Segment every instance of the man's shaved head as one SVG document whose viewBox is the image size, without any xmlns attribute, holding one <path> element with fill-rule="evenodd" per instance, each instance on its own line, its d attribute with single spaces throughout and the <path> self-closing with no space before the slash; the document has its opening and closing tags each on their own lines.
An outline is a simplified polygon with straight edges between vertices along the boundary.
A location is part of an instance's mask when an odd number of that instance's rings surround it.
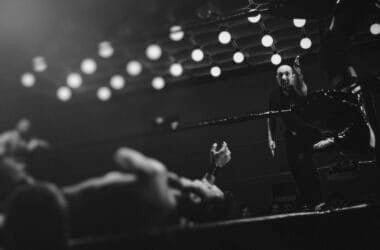
<svg viewBox="0 0 380 250">
<path fill-rule="evenodd" d="M 18 130 L 21 134 L 26 135 L 30 132 L 31 127 L 31 123 L 29 119 L 23 118 L 19 120 L 16 125 L 16 130 Z"/>
<path fill-rule="evenodd" d="M 277 68 L 277 74 L 279 74 L 281 72 L 288 72 L 286 71 L 291 72 L 293 72 L 293 68 L 290 66 L 285 64 L 280 66 Z"/>
</svg>

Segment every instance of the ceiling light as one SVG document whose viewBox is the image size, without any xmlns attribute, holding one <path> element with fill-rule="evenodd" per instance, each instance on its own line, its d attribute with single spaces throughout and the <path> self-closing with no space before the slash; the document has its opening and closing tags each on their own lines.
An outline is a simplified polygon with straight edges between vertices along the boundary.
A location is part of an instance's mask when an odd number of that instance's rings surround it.
<svg viewBox="0 0 380 250">
<path fill-rule="evenodd" d="M 160 77 L 156 77 L 152 79 L 152 87 L 157 90 L 160 90 L 164 88 L 165 86 L 165 82 L 164 78 Z"/>
<path fill-rule="evenodd" d="M 24 73 L 21 77 L 21 82 L 24 87 L 30 87 L 34 86 L 36 80 L 34 75 L 32 73 L 26 72 L 28 73 Z"/>
<path fill-rule="evenodd" d="M 78 73 L 70 73 L 67 77 L 66 82 L 69 87 L 74 88 L 79 88 L 82 84 L 82 78 L 80 74 Z"/>
<path fill-rule="evenodd" d="M 83 60 L 81 64 L 81 69 L 83 73 L 88 74 L 92 74 L 96 71 L 97 67 L 97 65 L 94 59 L 88 58 L 87 58 Z"/>
<path fill-rule="evenodd" d="M 183 31 L 181 26 L 175 25 L 170 28 L 170 32 L 169 36 L 172 41 L 179 41 L 183 39 L 184 35 L 184 31 Z"/>
<path fill-rule="evenodd" d="M 66 86 L 62 86 L 58 88 L 57 92 L 57 96 L 59 100 L 64 101 L 68 101 L 72 96 L 72 92 L 70 88 Z"/>
<path fill-rule="evenodd" d="M 113 89 L 118 90 L 122 89 L 125 85 L 125 80 L 123 76 L 119 75 L 115 75 L 111 77 L 110 81 L 110 85 Z"/>
<path fill-rule="evenodd" d="M 279 65 L 281 63 L 282 59 L 280 54 L 276 53 L 271 56 L 271 60 L 272 64 L 277 65 Z"/>
<path fill-rule="evenodd" d="M 126 70 L 129 75 L 131 76 L 135 76 L 139 75 L 142 71 L 142 66 L 140 62 L 135 60 L 133 60 L 129 62 L 128 63 L 126 67 Z"/>
<path fill-rule="evenodd" d="M 304 27 L 306 23 L 306 19 L 302 19 L 297 18 L 293 19 L 293 24 L 296 26 L 294 27 L 300 28 Z"/>
<path fill-rule="evenodd" d="M 305 37 L 301 39 L 300 42 L 300 47 L 303 49 L 307 49 L 311 48 L 312 44 L 312 42 L 310 38 L 306 37 Z"/>
<path fill-rule="evenodd" d="M 221 68 L 218 66 L 213 66 L 210 70 L 210 74 L 214 77 L 219 77 L 221 74 Z"/>
<path fill-rule="evenodd" d="M 230 42 L 232 38 L 230 32 L 226 31 L 221 31 L 218 36 L 218 39 L 221 44 L 226 44 L 230 43 Z"/>
<path fill-rule="evenodd" d="M 111 97 L 111 90 L 107 87 L 100 87 L 97 91 L 97 97 L 102 101 L 106 101 L 110 99 Z"/>
<path fill-rule="evenodd" d="M 179 77 L 183 73 L 183 69 L 182 65 L 178 63 L 175 63 L 171 65 L 169 70 L 171 75 L 175 77 Z"/>
<path fill-rule="evenodd" d="M 273 42 L 273 37 L 271 35 L 267 34 L 263 36 L 261 41 L 263 46 L 266 47 L 270 47 L 272 46 L 274 41 Z"/>
<path fill-rule="evenodd" d="M 156 44 L 150 44 L 146 49 L 145 53 L 148 59 L 149 58 L 151 60 L 157 60 L 161 57 L 162 53 L 162 50 L 160 46 Z"/>
<path fill-rule="evenodd" d="M 203 60 L 204 58 L 204 53 L 201 49 L 197 48 L 198 49 L 194 49 L 191 54 L 192 60 L 196 61 L 194 62 L 199 62 Z"/>
<path fill-rule="evenodd" d="M 238 51 L 234 53 L 233 56 L 233 61 L 238 64 L 242 63 L 243 62 L 245 58 L 243 53 L 239 51 Z"/>
<path fill-rule="evenodd" d="M 250 16 L 247 18 L 250 23 L 257 23 L 259 22 L 261 18 L 261 14 L 260 13 L 256 13 L 258 12 L 254 9 L 252 9 L 248 12 L 255 12 L 253 16 Z"/>
<path fill-rule="evenodd" d="M 36 57 L 34 57 L 32 61 L 33 66 L 33 70 L 37 72 L 42 72 L 46 70 L 47 68 L 47 64 L 44 58 L 40 56 Z"/>
</svg>

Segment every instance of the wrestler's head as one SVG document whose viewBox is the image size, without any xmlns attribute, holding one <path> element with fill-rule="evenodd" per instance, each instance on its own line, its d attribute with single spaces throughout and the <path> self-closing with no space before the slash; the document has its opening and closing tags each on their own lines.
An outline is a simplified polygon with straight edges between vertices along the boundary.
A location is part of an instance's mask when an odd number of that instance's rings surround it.
<svg viewBox="0 0 380 250">
<path fill-rule="evenodd" d="M 30 132 L 31 128 L 31 124 L 30 120 L 26 119 L 27 118 L 22 118 L 21 121 L 20 119 L 16 125 L 16 130 L 21 134 L 25 136 L 27 136 Z"/>
<path fill-rule="evenodd" d="M 31 185 L 24 185 L 17 188 L 12 194 L 7 204 L 6 211 L 6 219 L 4 225 L 5 242 L 8 249 L 19 250 L 31 249 L 48 250 L 66 250 L 68 242 L 68 209 L 66 200 L 62 193 L 55 185 L 47 183 L 38 183 Z"/>
<path fill-rule="evenodd" d="M 289 90 L 291 86 L 290 83 L 292 78 L 294 74 L 293 68 L 291 66 L 287 65 L 282 65 L 277 68 L 276 76 L 277 82 L 280 88 L 284 90 Z"/>
</svg>

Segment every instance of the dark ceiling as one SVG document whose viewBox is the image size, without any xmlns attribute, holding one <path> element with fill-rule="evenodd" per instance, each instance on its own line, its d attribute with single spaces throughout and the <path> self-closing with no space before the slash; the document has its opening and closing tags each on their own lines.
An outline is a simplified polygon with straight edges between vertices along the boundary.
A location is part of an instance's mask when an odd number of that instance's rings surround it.
<svg viewBox="0 0 380 250">
<path fill-rule="evenodd" d="M 154 0 L 123 0 L 68 0 L 64 1 L 54 0 L 1 0 L 0 5 L 0 65 L 0 79 L 3 86 L 19 84 L 19 79 L 22 73 L 32 70 L 31 63 L 33 56 L 44 56 L 49 66 L 45 72 L 37 73 L 37 84 L 30 89 L 30 93 L 44 93 L 55 98 L 57 87 L 65 84 L 66 75 L 70 72 L 79 72 L 81 59 L 88 57 L 94 58 L 99 65 L 95 74 L 84 77 L 83 85 L 74 91 L 78 96 L 91 96 L 95 98 L 95 90 L 101 86 L 106 86 L 111 76 L 116 73 L 121 74 L 127 79 L 127 86 L 119 94 L 141 89 L 149 89 L 151 80 L 154 76 L 163 76 L 168 84 L 175 85 L 178 81 L 200 78 L 208 78 L 211 65 L 219 65 L 222 69 L 222 74 L 241 69 L 248 69 L 256 66 L 270 63 L 270 57 L 276 51 L 285 59 L 293 58 L 299 54 L 315 54 L 319 50 L 320 30 L 324 23 L 324 19 L 308 19 L 305 28 L 296 28 L 292 22 L 292 11 L 282 12 L 284 17 L 279 17 L 277 13 L 263 11 L 263 17 L 259 23 L 254 24 L 247 21 L 248 0 L 225 1 L 219 0 L 210 1 L 190 0 L 168 0 L 164 1 Z M 159 44 L 163 50 L 163 56 L 157 61 L 152 62 L 145 57 L 144 52 L 146 46 L 153 42 Z M 97 54 L 98 43 L 106 40 L 112 42 L 116 53 L 109 59 L 100 58 Z M 143 73 L 136 77 L 128 76 L 125 70 L 126 63 L 132 59 L 138 59 L 143 65 Z M 179 42 L 173 42 L 168 37 L 170 26 L 179 24 L 185 28 L 185 39 Z M 379 40 L 368 33 L 368 23 L 364 23 L 355 38 L 356 43 L 371 42 Z M 227 28 L 232 35 L 234 42 L 223 46 L 216 40 L 221 27 Z M 169 65 L 177 61 L 183 65 L 185 71 L 181 77 L 175 78 L 168 74 Z M 191 50 L 196 47 L 201 47 L 207 55 L 202 62 L 196 63 L 190 59 Z M 309 9 L 314 10 L 320 8 L 327 13 L 331 0 L 310 2 Z M 265 30 L 274 37 L 274 46 L 267 48 L 263 47 L 260 42 Z M 243 64 L 235 64 L 232 60 L 232 55 L 238 49 L 247 56 Z M 308 51 L 300 48 L 299 41 L 305 35 L 311 38 L 313 45 Z M 302 9 L 292 8 L 294 14 L 303 13 Z M 254 1 L 262 4 L 270 1 Z M 316 12 L 309 11 L 314 17 Z M 374 18 L 369 17 L 369 22 Z M 298 0 L 288 2 L 300 2 Z"/>
</svg>

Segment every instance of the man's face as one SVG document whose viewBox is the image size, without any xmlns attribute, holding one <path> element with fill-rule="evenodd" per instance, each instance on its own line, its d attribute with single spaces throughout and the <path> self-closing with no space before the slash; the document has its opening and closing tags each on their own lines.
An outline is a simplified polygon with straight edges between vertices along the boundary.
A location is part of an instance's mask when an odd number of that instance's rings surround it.
<svg viewBox="0 0 380 250">
<path fill-rule="evenodd" d="M 278 84 L 281 89 L 286 90 L 290 89 L 291 86 L 290 85 L 291 78 L 293 77 L 293 69 L 288 65 L 281 65 L 277 70 L 276 78 Z"/>
</svg>

